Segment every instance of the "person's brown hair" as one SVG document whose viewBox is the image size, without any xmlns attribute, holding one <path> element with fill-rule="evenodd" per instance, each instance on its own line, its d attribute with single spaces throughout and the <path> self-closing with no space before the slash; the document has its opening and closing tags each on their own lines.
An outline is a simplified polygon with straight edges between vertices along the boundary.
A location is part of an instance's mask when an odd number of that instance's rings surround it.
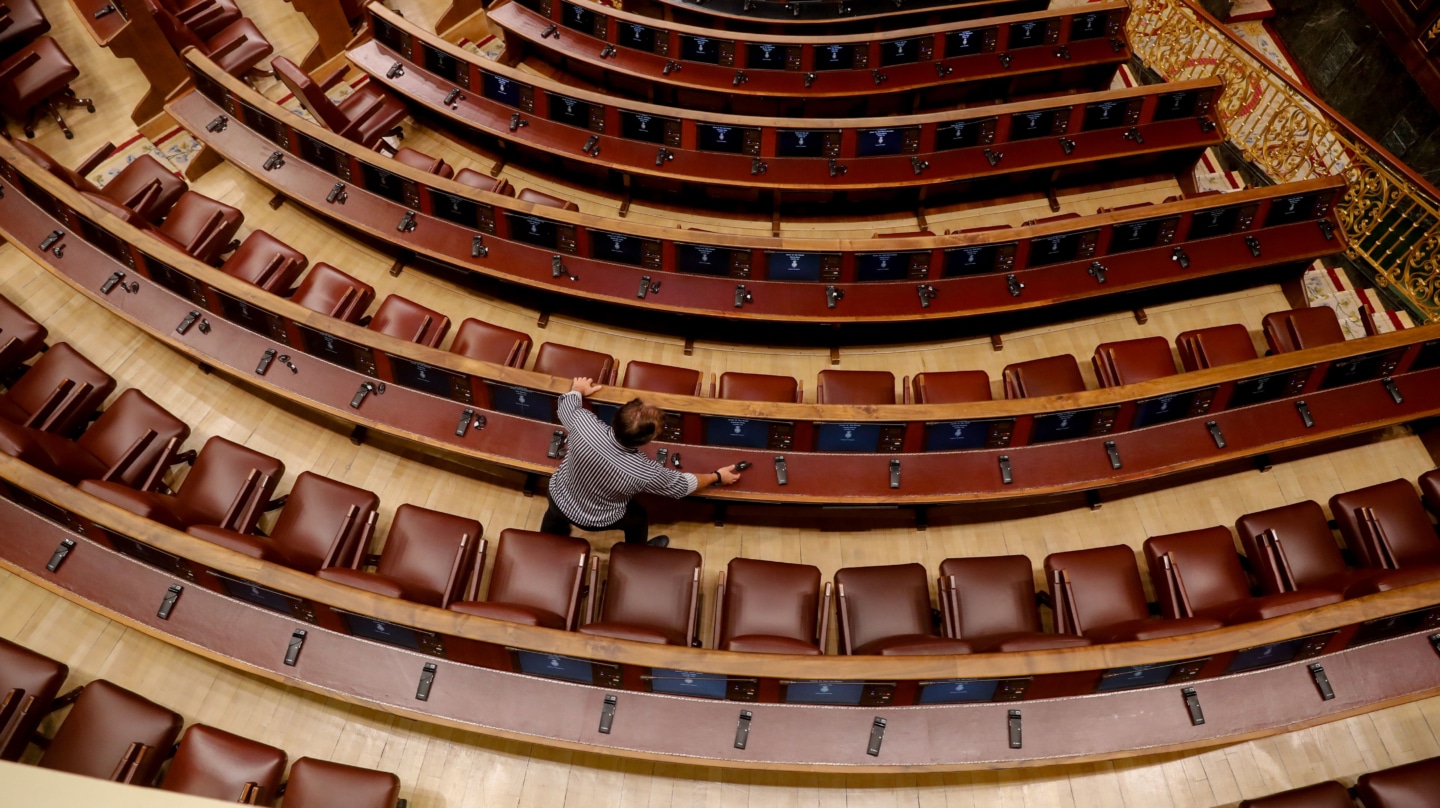
<svg viewBox="0 0 1440 808">
<path fill-rule="evenodd" d="M 661 423 L 662 415 L 658 408 L 646 404 L 638 397 L 623 405 L 617 412 L 613 421 L 616 439 L 621 445 L 630 448 L 638 448 L 648 443 L 656 437 Z"/>
</svg>

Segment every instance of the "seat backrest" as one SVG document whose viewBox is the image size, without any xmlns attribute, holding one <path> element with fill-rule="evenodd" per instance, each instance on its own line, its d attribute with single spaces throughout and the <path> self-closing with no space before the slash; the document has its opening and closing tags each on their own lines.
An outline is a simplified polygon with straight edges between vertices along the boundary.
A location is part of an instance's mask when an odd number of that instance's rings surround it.
<svg viewBox="0 0 1440 808">
<path fill-rule="evenodd" d="M 1270 313 L 1263 317 L 1262 326 L 1269 348 L 1274 353 L 1282 353 L 1329 344 L 1336 344 L 1346 340 L 1333 310 L 1324 306 L 1318 306 Z"/>
<path fill-rule="evenodd" d="M 1239 808 L 1354 808 L 1354 802 L 1345 786 L 1338 782 L 1332 780 L 1263 797 L 1241 801 Z"/>
<path fill-rule="evenodd" d="M 366 519 L 378 508 L 379 500 L 373 493 L 305 470 L 298 476 L 270 533 L 274 545 L 292 568 L 313 574 L 326 564 L 333 544 L 344 528 L 346 534 L 336 559 L 345 558 L 343 552 L 362 535 Z M 350 519 L 349 514 L 352 507 L 357 509 L 355 517 Z"/>
<path fill-rule="evenodd" d="M 130 782 L 150 786 L 182 727 L 182 716 L 136 694 L 103 680 L 94 680 L 86 686 L 38 763 L 41 767 L 104 779 L 112 777 L 132 743 L 142 743 L 150 749 L 140 761 Z"/>
<path fill-rule="evenodd" d="M 695 577 L 702 565 L 702 556 L 696 551 L 636 544 L 622 543 L 611 548 L 600 622 L 642 625 L 664 634 L 671 645 L 683 645 L 690 633 L 691 607 Z"/>
<path fill-rule="evenodd" d="M 1237 520 L 1236 529 L 1246 556 L 1266 593 L 1275 594 L 1280 592 L 1273 560 L 1259 537 L 1269 530 L 1274 530 L 1281 557 L 1296 589 L 1314 587 L 1326 579 L 1346 572 L 1348 568 L 1329 527 L 1324 512 L 1318 503 L 1308 500 L 1281 507 L 1244 515 Z"/>
<path fill-rule="evenodd" d="M 1258 355 L 1248 329 L 1242 324 L 1229 324 L 1182 332 L 1176 339 L 1176 346 L 1180 353 L 1184 369 L 1190 371 L 1221 366 L 1256 359 Z"/>
<path fill-rule="evenodd" d="M 292 301 L 308 309 L 349 322 L 358 321 L 374 299 L 375 293 L 372 287 L 324 262 L 316 262 L 292 295 Z"/>
<path fill-rule="evenodd" d="M 463 586 L 477 546 L 482 534 L 482 526 L 478 521 L 406 504 L 396 510 L 377 569 L 378 573 L 394 580 L 402 586 L 406 600 L 444 608 Z"/>
<path fill-rule="evenodd" d="M 449 317 L 398 295 L 391 294 L 384 299 L 367 327 L 376 332 L 429 347 L 437 347 L 448 332 L 450 324 Z"/>
<path fill-rule="evenodd" d="M 1222 526 L 1206 528 L 1148 538 L 1143 546 L 1156 596 L 1166 617 L 1174 618 L 1187 617 L 1206 609 L 1250 598 L 1249 587 L 1229 530 Z M 1177 589 L 1164 567 L 1164 558 L 1168 554 L 1179 585 Z M 1190 612 L 1185 614 L 1183 604 L 1188 600 Z"/>
<path fill-rule="evenodd" d="M 1371 508 L 1383 532 L 1396 563 L 1399 567 L 1440 564 L 1440 542 L 1411 483 L 1403 478 L 1335 495 L 1329 501 L 1331 512 L 1347 545 L 1361 557 L 1369 567 L 1380 567 L 1385 565 L 1375 553 L 1365 534 L 1355 511 L 1360 508 Z"/>
<path fill-rule="evenodd" d="M 817 380 L 817 404 L 845 404 L 849 405 L 896 404 L 895 375 L 888 371 L 861 371 L 821 370 Z"/>
<path fill-rule="evenodd" d="M 621 386 L 633 389 L 680 395 L 699 395 L 701 391 L 702 373 L 697 370 L 632 360 L 627 366 Z"/>
<path fill-rule="evenodd" d="M 13 715 L 25 714 L 14 725 L 14 730 L 0 749 L 0 760 L 17 761 L 24 752 L 31 736 L 46 713 L 68 674 L 68 667 L 63 664 L 0 637 L 0 698 L 13 691 L 18 691 Z"/>
<path fill-rule="evenodd" d="M 976 402 L 993 400 L 989 376 L 983 371 L 948 371 L 946 372 L 923 372 L 915 376 L 912 381 L 915 404 L 943 404 Z"/>
<path fill-rule="evenodd" d="M 1169 343 L 1162 337 L 1146 338 L 1106 343 L 1097 346 L 1093 359 L 1097 374 L 1105 386 L 1114 386 L 1132 384 L 1177 374 Z"/>
<path fill-rule="evenodd" d="M 487 323 L 473 318 L 466 318 L 458 328 L 449 350 L 456 354 L 477 360 L 515 367 L 522 367 L 528 355 L 532 343 L 529 335 L 521 332 Z"/>
<path fill-rule="evenodd" d="M 1365 808 L 1427 808 L 1436 804 L 1436 798 L 1440 791 L 1440 757 L 1433 757 L 1402 765 L 1361 775 L 1357 782 L 1356 791 Z"/>
<path fill-rule="evenodd" d="M 815 566 L 751 559 L 738 557 L 731 560 L 727 568 L 724 603 L 719 637 L 721 647 L 735 637 L 748 636 L 779 636 L 813 644 L 816 636 L 821 582 L 820 570 Z"/>
<path fill-rule="evenodd" d="M 959 639 L 970 639 L 1014 633 L 1042 631 L 1036 604 L 1033 566 L 1028 557 L 1021 555 L 950 558 L 942 562 L 939 571 L 942 578 L 954 577 L 959 601 L 959 619 L 957 634 Z"/>
<path fill-rule="evenodd" d="M 276 56 L 271 63 L 276 75 L 296 97 L 313 118 L 330 131 L 340 133 L 351 123 L 335 103 L 327 97 L 320 85 L 296 64 L 284 56 Z"/>
<path fill-rule="evenodd" d="M 244 487 L 252 470 L 256 470 L 270 478 L 261 500 L 262 506 L 283 475 L 285 467 L 281 461 L 215 435 L 207 441 L 200 451 L 193 467 L 180 485 L 177 497 L 186 507 L 206 519 L 198 524 L 219 525 Z M 253 523 L 239 527 L 239 532 L 248 532 Z"/>
<path fill-rule="evenodd" d="M 492 570 L 487 601 L 519 605 L 551 613 L 563 619 L 573 621 L 571 610 L 577 576 L 582 576 L 590 554 L 590 545 L 585 539 L 514 529 L 502 531 Z"/>
<path fill-rule="evenodd" d="M 399 797 L 400 781 L 395 774 L 306 757 L 302 757 L 292 764 L 284 799 L 285 808 L 332 808 L 337 805 L 349 808 L 395 808 Z"/>
<path fill-rule="evenodd" d="M 932 612 L 927 572 L 921 564 L 910 564 L 845 568 L 835 573 L 836 592 L 842 609 L 843 648 L 857 649 L 876 641 L 892 637 L 932 634 Z"/>
<path fill-rule="evenodd" d="M 1134 550 L 1125 544 L 1051 554 L 1045 561 L 1046 578 L 1052 588 L 1052 594 L 1058 605 L 1065 594 L 1055 590 L 1056 573 L 1064 572 L 1068 577 L 1072 605 L 1082 633 L 1147 618 L 1149 612 Z"/>
<path fill-rule="evenodd" d="M 1006 399 L 1027 398 L 1083 392 L 1086 388 L 1078 363 L 1072 355 L 1064 354 L 1007 365 L 1004 369 L 1003 376 Z"/>
<path fill-rule="evenodd" d="M 0 295 L 0 370 L 5 370 L 29 359 L 38 351 L 48 334 L 48 330 L 4 297 Z"/>
<path fill-rule="evenodd" d="M 533 370 L 538 373 L 544 373 L 563 378 L 589 377 L 598 383 L 604 384 L 608 382 L 615 366 L 614 357 L 598 352 L 561 344 L 548 342 L 542 344 L 537 354 Z"/>
<path fill-rule="evenodd" d="M 795 378 L 784 376 L 730 372 L 725 372 L 720 376 L 717 396 L 723 399 L 787 403 L 799 401 L 799 384 Z"/>
<path fill-rule="evenodd" d="M 516 198 L 520 201 L 550 207 L 554 207 L 569 211 L 578 211 L 578 206 L 572 201 L 565 200 L 530 188 L 519 190 Z"/>
<path fill-rule="evenodd" d="M 129 462 L 116 481 L 132 487 L 143 481 L 143 477 L 160 462 L 172 438 L 178 448 L 189 436 L 191 428 L 152 400 L 137 388 L 129 388 L 116 398 L 95 423 L 82 434 L 76 443 L 109 468 L 122 461 L 152 430 L 154 435 Z"/>
<path fill-rule="evenodd" d="M 68 433 L 85 421 L 115 389 L 116 384 L 113 378 L 66 343 L 61 342 L 51 347 L 5 394 L 5 399 L 31 416 L 42 409 L 60 384 L 68 379 L 76 385 L 88 384 L 89 388 L 84 395 L 77 398 L 47 430 L 56 433 Z"/>
<path fill-rule="evenodd" d="M 239 803 L 248 783 L 259 787 L 252 804 L 269 805 L 276 799 L 287 761 L 286 751 L 202 724 L 193 724 L 187 729 L 161 786 L 162 790 Z"/>
</svg>

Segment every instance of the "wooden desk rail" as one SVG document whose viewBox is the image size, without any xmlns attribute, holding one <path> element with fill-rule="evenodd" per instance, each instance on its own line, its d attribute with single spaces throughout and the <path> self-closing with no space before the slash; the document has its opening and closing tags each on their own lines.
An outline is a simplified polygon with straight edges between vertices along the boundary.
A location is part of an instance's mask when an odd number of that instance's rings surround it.
<svg viewBox="0 0 1440 808">
<path fill-rule="evenodd" d="M 1002 178 L 1008 188 L 1028 176 L 1050 186 L 1060 178 L 1113 176 L 1113 160 L 1138 173 L 1176 173 L 1192 167 L 1200 152 L 1225 138 L 1212 113 L 1224 84 L 1217 78 L 1191 83 L 1160 84 L 949 111 L 875 118 L 782 119 L 706 113 L 618 99 L 481 58 L 420 29 L 377 3 L 366 7 L 374 37 L 347 50 L 348 59 L 382 87 L 412 102 L 412 110 L 464 129 L 503 150 L 517 149 L 592 168 L 622 172 L 641 186 L 681 191 L 688 185 L 819 192 L 864 191 L 892 195 L 903 190 L 976 183 L 986 178 Z"/>
<path fill-rule="evenodd" d="M 1048 6 L 1047 0 L 970 0 L 959 2 L 951 0 L 833 0 L 673 0 L 629 0 L 624 4 L 628 10 L 660 20 L 677 20 L 718 30 L 789 32 L 807 30 L 818 33 L 845 33 L 866 30 L 880 31 L 913 25 L 972 19 L 1042 10 Z"/>
<path fill-rule="evenodd" d="M 1131 56 L 1123 35 L 1129 4 L 1121 1 L 895 31 L 883 35 L 740 35 L 722 39 L 709 27 L 669 24 L 657 29 L 655 19 L 616 9 L 599 10 L 586 0 L 505 0 L 487 10 L 487 21 L 506 30 L 506 63 L 516 64 L 530 48 L 561 63 L 569 72 L 602 78 L 608 88 L 643 99 L 665 89 L 703 93 L 712 102 L 746 114 L 806 114 L 816 99 L 884 98 L 902 93 L 920 108 L 947 106 L 964 100 L 1004 98 L 1011 94 L 1106 89 L 1117 66 Z"/>
<path fill-rule="evenodd" d="M 116 57 L 132 59 L 150 85 L 131 113 L 131 118 L 137 125 L 144 124 L 162 111 L 166 97 L 186 81 L 186 73 L 181 60 L 165 39 L 146 0 L 70 0 L 70 6 L 97 45 L 110 49 Z M 97 17 L 96 13 L 108 6 L 113 9 Z"/>
<path fill-rule="evenodd" d="M 1345 180 L 1334 178 L 1243 191 L 1018 228 L 934 238 L 894 239 L 806 239 L 724 235 L 646 225 L 521 203 L 512 197 L 485 193 L 382 157 L 283 110 L 192 51 L 187 53 L 198 90 L 174 99 L 167 110 L 210 149 L 290 199 L 394 249 L 510 282 L 578 298 L 675 313 L 741 320 L 835 325 L 911 321 L 1006 313 L 1239 271 L 1308 261 L 1344 249 L 1332 208 Z M 664 280 L 656 292 L 637 293 L 644 278 Z M 349 193 L 345 202 L 330 201 L 337 185 Z M 287 159 L 277 168 L 269 159 L 278 149 Z M 396 226 L 413 213 L 413 230 Z M 843 299 L 827 293 L 827 284 L 844 293 Z"/>
<path fill-rule="evenodd" d="M 322 694 L 417 719 L 509 738 L 646 759 L 764 769 L 868 771 L 939 770 L 1045 765 L 1205 747 L 1289 730 L 1427 696 L 1440 689 L 1440 663 L 1426 634 L 1440 626 L 1440 583 L 1431 582 L 1276 618 L 1198 634 L 1141 642 L 1037 652 L 929 657 L 796 657 L 661 646 L 499 622 L 379 596 L 250 558 L 145 520 L 80 492 L 9 457 L 0 456 L 0 476 L 9 497 L 0 500 L 0 564 L 28 580 L 146 633 L 234 667 Z M 1306 666 L 1321 664 L 1337 697 L 1321 700 Z M 738 711 L 751 711 L 751 734 L 743 749 L 734 744 Z M 1205 722 L 1193 725 L 1180 688 L 1194 688 Z M 875 717 L 887 723 L 878 756 L 865 753 Z M 1017 709 L 1025 724 L 1018 749 L 1006 730 Z M 615 699 L 614 720 L 603 734 L 598 726 L 606 697 Z M 182 592 L 164 619 L 155 606 L 176 585 Z M 935 701 L 959 685 L 973 703 Z M 557 670 L 563 679 L 521 674 Z"/>
<path fill-rule="evenodd" d="M 717 500 L 758 502 L 914 505 L 1043 497 L 1125 484 L 1363 432 L 1440 413 L 1440 328 L 1439 324 L 1111 389 L 1048 398 L 953 405 L 856 406 L 760 403 L 639 392 L 669 415 L 657 447 L 683 452 L 687 470 L 708 471 L 748 457 L 758 466 L 735 485 L 706 493 Z M 318 314 L 205 266 L 96 208 L 68 187 L 0 142 L 0 175 L 14 190 L 0 197 L 0 234 L 79 290 L 193 359 L 347 424 L 374 429 L 434 451 L 538 474 L 552 471 L 553 401 L 569 381 L 479 362 L 405 342 Z M 608 387 L 590 402 L 601 413 L 627 401 L 638 392 Z M 267 350 L 297 356 L 295 373 L 273 362 L 263 374 L 256 368 Z M 351 404 L 356 389 L 373 379 L 387 382 L 388 392 Z M 768 459 L 779 453 L 787 459 L 789 484 L 780 487 Z M 36 247 L 54 230 L 61 230 L 60 255 Z M 193 312 L 207 324 L 178 333 L 176 325 Z M 1307 429 L 1294 404 L 1305 400 L 1316 425 Z M 890 488 L 892 460 L 902 463 L 902 487 Z M 849 439 L 874 441 L 861 452 L 815 451 L 856 446 Z M 1113 440 L 1124 465 L 1114 469 L 1104 445 Z M 116 276 L 139 287 L 101 291 Z M 1402 400 L 1396 403 L 1381 377 L 1392 377 Z M 745 448 L 729 437 L 737 427 L 747 436 Z M 1213 422 L 1225 439 L 1221 447 L 1207 425 Z"/>
</svg>

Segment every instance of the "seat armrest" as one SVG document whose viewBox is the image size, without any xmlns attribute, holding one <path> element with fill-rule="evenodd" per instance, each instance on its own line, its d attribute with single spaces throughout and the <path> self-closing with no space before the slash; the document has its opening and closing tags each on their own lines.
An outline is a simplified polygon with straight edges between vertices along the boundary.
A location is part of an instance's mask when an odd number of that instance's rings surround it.
<svg viewBox="0 0 1440 808">
<path fill-rule="evenodd" d="M 75 169 L 75 172 L 83 178 L 94 172 L 105 159 L 107 159 L 115 152 L 116 148 L 111 142 L 106 142 Z"/>
<path fill-rule="evenodd" d="M 225 12 L 215 0 L 199 0 L 201 1 L 184 9 L 175 15 L 184 25 L 193 29 L 213 20 Z"/>
<path fill-rule="evenodd" d="M 102 476 L 101 480 L 107 482 L 118 482 L 154 440 L 158 437 L 158 433 L 152 429 L 147 429 L 145 433 L 134 441 L 121 456 Z"/>
<path fill-rule="evenodd" d="M 323 93 L 327 93 L 343 80 L 349 73 L 349 65 L 341 65 L 336 71 L 319 84 L 319 88 Z"/>
<path fill-rule="evenodd" d="M 222 46 L 213 50 L 206 55 L 213 61 L 218 61 L 238 49 L 249 40 L 247 36 L 241 35 Z"/>
<path fill-rule="evenodd" d="M 726 582 L 725 584 L 726 572 L 721 570 L 718 575 L 716 590 L 712 632 L 712 648 L 717 650 L 721 649 L 721 633 L 724 620 Z"/>
<path fill-rule="evenodd" d="M 348 116 L 348 120 L 343 132 L 336 133 L 349 138 L 353 132 L 361 126 L 374 114 L 378 111 L 385 100 L 383 96 L 374 96 L 361 107 Z"/>
<path fill-rule="evenodd" d="M 18 75 L 37 63 L 40 59 L 39 55 L 32 51 L 24 58 L 13 65 L 7 70 L 0 72 L 0 82 L 11 81 L 15 75 Z"/>
</svg>

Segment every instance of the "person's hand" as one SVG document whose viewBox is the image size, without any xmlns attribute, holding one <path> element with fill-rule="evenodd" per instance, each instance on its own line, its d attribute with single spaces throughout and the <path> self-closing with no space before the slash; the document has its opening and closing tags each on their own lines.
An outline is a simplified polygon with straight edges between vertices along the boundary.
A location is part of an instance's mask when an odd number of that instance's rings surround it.
<svg viewBox="0 0 1440 808">
<path fill-rule="evenodd" d="M 741 477 L 741 473 L 732 465 L 716 470 L 721 479 L 721 485 L 730 485 L 739 481 Z"/>
<path fill-rule="evenodd" d="M 590 396 L 598 392 L 602 389 L 602 385 L 595 384 L 592 378 L 586 377 L 575 377 L 572 382 L 571 391 L 580 393 L 583 397 Z"/>
</svg>

